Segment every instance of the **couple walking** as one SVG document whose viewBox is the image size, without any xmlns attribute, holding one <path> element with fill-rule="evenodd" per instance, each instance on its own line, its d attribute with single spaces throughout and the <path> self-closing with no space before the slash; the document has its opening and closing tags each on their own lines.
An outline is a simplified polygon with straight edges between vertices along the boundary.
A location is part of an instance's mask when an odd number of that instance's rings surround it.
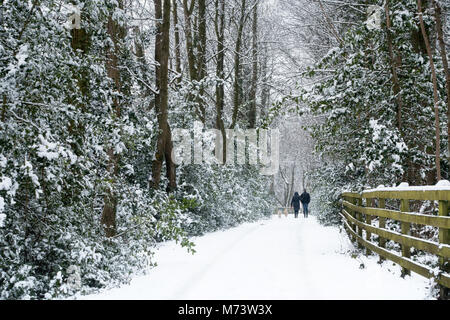
<svg viewBox="0 0 450 320">
<path fill-rule="evenodd" d="M 300 196 L 298 193 L 299 192 L 295 192 L 291 202 L 291 207 L 295 208 L 294 209 L 295 217 L 296 219 L 298 216 L 298 212 L 300 208 L 300 201 L 302 204 L 304 216 L 306 219 L 308 216 L 308 205 L 310 201 L 310 196 L 308 192 L 307 194 L 306 190 L 306 188 Z"/>
</svg>

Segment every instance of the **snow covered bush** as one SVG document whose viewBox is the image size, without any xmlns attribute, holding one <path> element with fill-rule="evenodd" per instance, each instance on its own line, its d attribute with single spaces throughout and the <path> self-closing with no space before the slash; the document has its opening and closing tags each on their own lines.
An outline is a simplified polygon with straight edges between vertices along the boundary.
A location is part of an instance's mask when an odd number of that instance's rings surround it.
<svg viewBox="0 0 450 320">
<path fill-rule="evenodd" d="M 232 227 L 244 222 L 254 221 L 273 214 L 273 209 L 275 205 L 273 197 L 268 194 L 268 181 L 267 177 L 261 176 L 256 168 L 243 166 L 236 168 L 230 168 L 219 166 L 205 166 L 200 167 L 203 169 L 195 168 L 188 168 L 184 171 L 185 177 L 192 185 L 186 187 L 192 193 L 196 195 L 196 201 L 201 204 L 188 214 L 189 220 L 186 230 L 193 235 L 198 235 L 220 229 Z"/>
<path fill-rule="evenodd" d="M 170 199 L 167 195 L 150 194 L 147 184 L 134 175 L 133 159 L 141 159 L 152 150 L 153 124 L 137 109 L 129 108 L 121 119 L 115 119 L 112 110 L 113 93 L 106 73 L 102 50 L 109 39 L 99 21 L 105 22 L 110 8 L 103 1 L 85 1 L 85 8 L 94 20 L 82 24 L 92 37 L 89 50 L 82 56 L 72 46 L 70 33 L 59 20 L 66 19 L 56 8 L 57 1 L 42 1 L 38 4 L 21 1 L 7 1 L 2 8 L 5 19 L 0 27 L 5 35 L 0 41 L 0 94 L 2 98 L 0 146 L 0 298 L 7 299 L 56 297 L 124 281 L 134 272 L 147 269 L 151 262 L 151 249 L 158 239 L 179 239 L 185 246 L 190 246 L 178 222 L 186 210 L 179 201 Z M 100 221 L 104 195 L 106 189 L 115 189 L 120 196 L 117 212 L 118 232 L 115 238 L 106 239 Z M 115 145 L 115 154 L 122 154 L 119 174 L 113 182 L 107 172 L 108 156 L 105 145 Z M 79 270 L 80 282 L 78 286 L 69 286 L 73 272 L 71 266 Z"/>
</svg>

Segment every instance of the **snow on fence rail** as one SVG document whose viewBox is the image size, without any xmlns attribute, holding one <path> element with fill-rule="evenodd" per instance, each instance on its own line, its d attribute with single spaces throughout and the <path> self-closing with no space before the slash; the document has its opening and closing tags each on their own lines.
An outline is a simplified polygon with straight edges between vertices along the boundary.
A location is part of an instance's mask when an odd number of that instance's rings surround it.
<svg viewBox="0 0 450 320">
<path fill-rule="evenodd" d="M 448 297 L 448 288 L 450 288 L 450 218 L 449 214 L 450 184 L 421 187 L 411 187 L 403 185 L 391 188 L 380 188 L 363 191 L 363 193 L 347 192 L 342 193 L 342 210 L 340 214 L 344 221 L 344 225 L 348 232 L 351 239 L 359 244 L 359 248 L 366 247 L 366 254 L 373 252 L 400 265 L 403 269 L 403 274 L 408 274 L 412 271 L 428 278 L 434 278 L 441 287 L 441 297 Z M 410 232 L 411 224 L 425 225 L 439 228 L 439 243 L 412 236 Z M 410 200 L 433 201 L 439 201 L 439 216 L 410 212 Z M 410 256 L 412 247 L 438 256 L 440 268 L 436 270 L 412 260 Z M 386 218 L 401 222 L 401 232 L 397 232 L 386 229 Z M 391 240 L 400 244 L 401 248 L 401 255 L 386 248 L 386 240 Z M 386 199 L 400 200 L 400 210 L 392 210 L 386 209 Z M 372 234 L 378 235 L 378 244 L 372 241 Z M 374 217 L 378 217 L 378 226 L 371 225 Z M 365 234 L 363 238 L 363 229 Z"/>
</svg>

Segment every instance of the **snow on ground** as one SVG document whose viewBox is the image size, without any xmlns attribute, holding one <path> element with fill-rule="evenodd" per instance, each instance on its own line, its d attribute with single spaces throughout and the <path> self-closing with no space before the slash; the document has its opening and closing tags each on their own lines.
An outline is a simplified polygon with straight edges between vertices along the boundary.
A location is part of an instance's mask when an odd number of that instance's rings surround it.
<svg viewBox="0 0 450 320">
<path fill-rule="evenodd" d="M 193 255 L 173 242 L 164 243 L 158 250 L 155 256 L 158 266 L 151 270 L 148 275 L 134 278 L 130 284 L 93 295 L 78 298 L 83 299 L 235 299 L 420 299 L 426 299 L 428 295 L 428 280 L 414 274 L 403 279 L 399 277 L 400 268 L 391 262 L 385 262 L 382 266 L 377 264 L 378 256 L 353 258 L 348 254 L 355 249 L 344 232 L 340 233 L 338 228 L 320 226 L 314 217 L 307 218 L 275 217 L 255 223 L 248 223 L 229 230 L 211 233 L 194 239 L 197 252 Z M 362 262 L 366 267 L 360 268 Z"/>
</svg>

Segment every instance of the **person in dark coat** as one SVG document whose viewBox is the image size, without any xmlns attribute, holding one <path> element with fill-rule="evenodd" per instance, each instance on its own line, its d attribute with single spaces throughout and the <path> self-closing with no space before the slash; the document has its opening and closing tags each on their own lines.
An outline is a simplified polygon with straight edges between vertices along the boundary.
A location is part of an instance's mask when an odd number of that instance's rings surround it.
<svg viewBox="0 0 450 320">
<path fill-rule="evenodd" d="M 310 202 L 310 197 L 309 193 L 306 192 L 306 188 L 302 194 L 301 193 L 300 200 L 302 204 L 304 216 L 306 219 L 308 216 L 308 206 Z"/>
<path fill-rule="evenodd" d="M 294 209 L 295 218 L 299 217 L 298 216 L 298 214 L 300 207 L 300 196 L 297 191 L 295 193 L 292 199 L 291 203 L 291 207 L 295 208 Z"/>
</svg>

